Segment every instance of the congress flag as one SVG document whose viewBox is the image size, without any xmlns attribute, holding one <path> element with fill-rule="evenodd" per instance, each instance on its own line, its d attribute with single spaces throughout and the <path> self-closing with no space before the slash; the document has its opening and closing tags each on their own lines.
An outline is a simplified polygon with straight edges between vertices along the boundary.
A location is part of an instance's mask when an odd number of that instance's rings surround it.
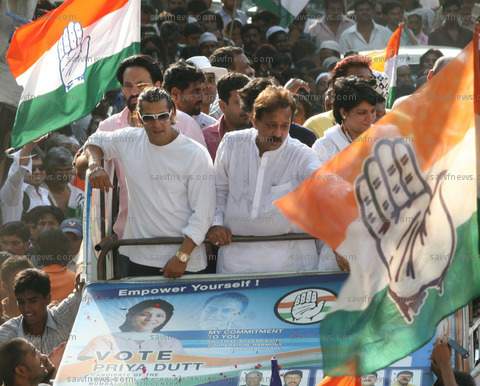
<svg viewBox="0 0 480 386">
<path fill-rule="evenodd" d="M 284 27 L 288 27 L 291 23 L 309 3 L 309 0 L 254 0 L 254 3 L 259 7 L 263 9 L 271 12 L 279 17 L 280 21 L 280 25 Z"/>
<path fill-rule="evenodd" d="M 480 266 L 478 243 L 475 141 L 474 84 L 474 45 L 470 45 L 426 85 L 378 122 L 316 172 L 296 190 L 275 202 L 284 214 L 309 233 L 323 240 L 339 254 L 349 261 L 351 272 L 341 291 L 335 306 L 322 322 L 321 345 L 326 375 L 368 374 L 387 366 L 422 346 L 431 339 L 438 322 L 480 294 Z"/>
<path fill-rule="evenodd" d="M 62 5 L 35 21 L 19 28 L 13 36 L 7 55 L 7 60 L 13 75 L 23 91 L 18 108 L 12 135 L 12 146 L 19 147 L 47 133 L 64 126 L 90 113 L 103 96 L 105 92 L 118 86 L 115 76 L 120 61 L 140 51 L 140 0 L 96 0 L 87 4 L 82 0 L 66 0 Z"/>
</svg>

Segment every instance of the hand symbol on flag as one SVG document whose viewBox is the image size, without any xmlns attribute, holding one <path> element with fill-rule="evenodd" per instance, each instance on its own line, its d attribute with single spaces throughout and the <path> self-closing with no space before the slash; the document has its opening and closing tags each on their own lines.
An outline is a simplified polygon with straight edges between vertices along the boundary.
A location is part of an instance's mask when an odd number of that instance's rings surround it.
<svg viewBox="0 0 480 386">
<path fill-rule="evenodd" d="M 455 231 L 452 220 L 442 193 L 442 184 L 446 171 L 439 174 L 433 189 L 428 185 L 419 168 L 412 147 L 402 139 L 382 139 L 376 143 L 373 154 L 364 161 L 363 172 L 356 181 L 356 195 L 363 222 L 376 242 L 378 254 L 388 271 L 389 278 L 389 296 L 395 303 L 406 321 L 411 323 L 425 301 L 428 288 L 435 287 L 441 290 L 444 276 L 450 264 L 455 248 Z"/>
<path fill-rule="evenodd" d="M 320 314 L 324 307 L 325 301 L 318 302 L 318 296 L 316 291 L 309 290 L 302 293 L 296 296 L 294 303 L 291 310 L 292 317 L 294 322 L 301 323 L 310 323 L 315 322 L 314 318 Z"/>
<path fill-rule="evenodd" d="M 89 46 L 90 40 L 90 36 L 83 38 L 83 29 L 79 22 L 70 22 L 64 30 L 63 34 L 57 45 L 57 50 L 59 61 L 59 66 L 61 78 L 66 92 L 75 86 L 84 82 L 84 79 L 88 61 Z"/>
</svg>

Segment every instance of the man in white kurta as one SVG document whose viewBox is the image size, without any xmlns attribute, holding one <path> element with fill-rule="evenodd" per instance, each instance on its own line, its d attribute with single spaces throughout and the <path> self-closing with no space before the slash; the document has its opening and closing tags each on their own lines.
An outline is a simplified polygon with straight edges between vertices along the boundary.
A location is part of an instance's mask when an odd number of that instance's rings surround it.
<svg viewBox="0 0 480 386">
<path fill-rule="evenodd" d="M 217 203 L 213 225 L 207 236 L 214 244 L 223 245 L 219 250 L 217 265 L 217 273 L 267 272 L 293 272 L 315 270 L 318 263 L 318 256 L 314 240 L 236 243 L 227 243 L 221 234 L 216 234 L 216 230 L 227 229 L 227 234 L 240 235 L 265 236 L 301 232 L 301 230 L 288 221 L 273 204 L 275 200 L 292 191 L 319 166 L 318 158 L 312 149 L 287 135 L 293 110 L 289 105 L 291 96 L 284 88 L 270 86 L 258 96 L 254 106 L 254 128 L 227 133 L 220 144 L 215 161 Z M 276 109 L 278 100 L 287 100 Z"/>
<path fill-rule="evenodd" d="M 88 139 L 86 147 L 90 153 L 90 145 L 101 149 L 102 155 L 89 156 L 90 179 L 94 187 L 102 188 L 109 185 L 94 180 L 104 179 L 102 168 L 98 165 L 99 159 L 118 159 L 124 167 L 128 196 L 128 215 L 123 238 L 184 237 L 193 243 L 192 247 L 182 249 L 175 245 L 155 246 L 126 246 L 120 248 L 120 253 L 129 257 L 130 261 L 142 268 L 156 267 L 158 274 L 172 261 L 176 259 L 175 264 L 184 263 L 183 271 L 197 272 L 206 268 L 207 262 L 205 250 L 202 244 L 206 233 L 211 223 L 215 207 L 215 189 L 213 165 L 207 149 L 191 139 L 175 131 L 172 126 L 174 115 L 173 103 L 165 91 L 146 91 L 145 104 L 139 107 L 144 120 L 145 129 L 127 128 L 111 132 L 97 132 Z M 159 138 L 157 144 L 151 142 L 154 138 Z M 179 276 L 177 271 L 172 277 Z M 146 121 L 147 117 L 153 121 Z"/>
</svg>

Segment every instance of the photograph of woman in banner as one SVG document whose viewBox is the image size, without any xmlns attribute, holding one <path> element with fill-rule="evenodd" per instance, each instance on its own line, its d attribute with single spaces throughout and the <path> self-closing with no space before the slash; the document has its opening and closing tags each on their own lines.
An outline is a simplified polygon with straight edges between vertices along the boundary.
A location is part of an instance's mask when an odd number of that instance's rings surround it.
<svg viewBox="0 0 480 386">
<path fill-rule="evenodd" d="M 149 300 L 140 302 L 128 309 L 123 324 L 119 326 L 120 332 L 115 332 L 109 335 L 104 335 L 93 338 L 82 352 L 79 354 L 78 359 L 83 360 L 97 357 L 98 353 L 103 356 L 107 353 L 115 354 L 121 351 L 137 352 L 140 351 L 171 351 L 177 353 L 183 353 L 182 343 L 177 339 L 160 333 L 160 331 L 169 321 L 173 317 L 174 307 L 169 303 L 161 299 Z"/>
</svg>

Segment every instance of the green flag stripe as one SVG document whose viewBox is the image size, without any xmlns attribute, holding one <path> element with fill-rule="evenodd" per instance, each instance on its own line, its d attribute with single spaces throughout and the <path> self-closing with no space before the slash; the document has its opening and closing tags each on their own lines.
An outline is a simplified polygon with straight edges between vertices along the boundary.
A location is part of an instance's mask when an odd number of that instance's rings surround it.
<svg viewBox="0 0 480 386">
<path fill-rule="evenodd" d="M 478 236 L 477 213 L 474 213 L 468 222 L 457 228 L 457 250 L 444 280 L 442 296 L 437 289 L 429 289 L 424 305 L 412 324 L 408 325 L 401 316 L 395 304 L 391 301 L 386 288 L 375 295 L 367 309 L 363 311 L 338 311 L 329 315 L 322 321 L 320 332 L 322 349 L 324 353 L 324 370 L 331 375 L 339 375 L 347 371 L 345 365 L 356 363 L 358 374 L 367 374 L 386 367 L 421 347 L 431 339 L 439 322 L 466 304 L 472 299 L 480 295 L 480 261 L 478 249 Z"/>
<path fill-rule="evenodd" d="M 278 0 L 254 0 L 255 4 L 263 9 L 271 12 L 276 15 L 280 17 L 280 25 L 284 27 L 288 27 L 295 18 L 296 16 L 293 15 L 286 9 L 280 4 Z"/>
<path fill-rule="evenodd" d="M 84 83 L 73 88 L 67 93 L 62 86 L 51 92 L 23 102 L 19 105 L 12 134 L 12 146 L 17 148 L 43 135 L 60 128 L 90 113 L 103 96 L 106 91 L 119 87 L 115 75 L 118 67 L 123 59 L 140 52 L 140 44 L 136 42 L 114 55 L 96 62 L 87 68 Z"/>
</svg>

